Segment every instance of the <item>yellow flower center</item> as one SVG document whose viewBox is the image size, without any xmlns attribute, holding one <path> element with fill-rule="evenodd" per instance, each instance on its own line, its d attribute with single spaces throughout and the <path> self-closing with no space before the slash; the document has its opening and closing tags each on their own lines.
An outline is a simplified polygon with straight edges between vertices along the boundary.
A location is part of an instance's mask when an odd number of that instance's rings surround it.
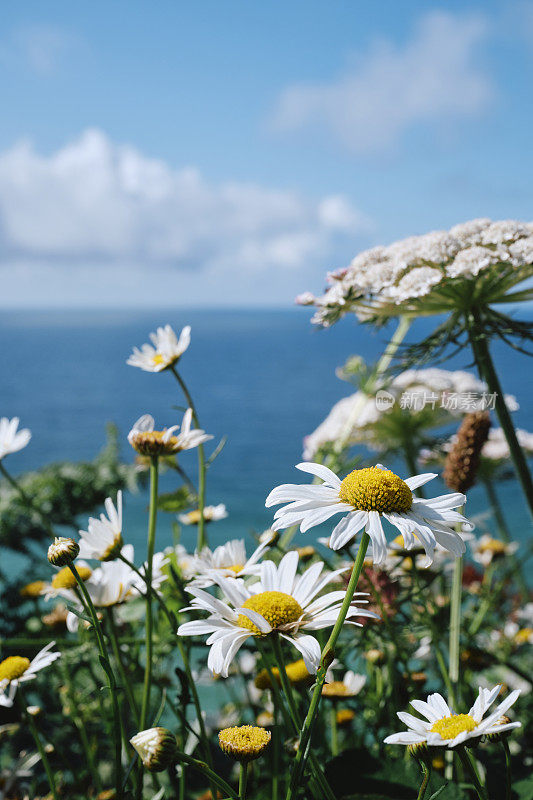
<svg viewBox="0 0 533 800">
<path fill-rule="evenodd" d="M 29 583 L 20 589 L 20 595 L 23 597 L 28 597 L 33 598 L 37 597 L 41 595 L 46 585 L 46 581 L 38 580 Z"/>
<path fill-rule="evenodd" d="M 165 363 L 165 359 L 163 355 L 159 352 L 157 352 L 153 355 L 152 360 L 154 366 L 158 366 Z"/>
<path fill-rule="evenodd" d="M 115 538 L 112 544 L 104 551 L 100 557 L 100 561 L 107 561 L 114 560 L 120 552 L 122 548 L 123 544 L 123 538 L 120 532 Z"/>
<path fill-rule="evenodd" d="M 172 436 L 163 438 L 167 431 L 140 431 L 131 436 L 131 445 L 136 451 L 142 455 L 150 456 L 161 455 L 170 455 L 176 453 L 179 449 L 178 437 Z"/>
<path fill-rule="evenodd" d="M 355 712 L 351 709 L 339 709 L 336 714 L 336 720 L 338 725 L 341 726 L 348 725 L 355 717 Z"/>
<path fill-rule="evenodd" d="M 352 693 L 346 685 L 341 681 L 332 681 L 332 682 L 325 684 L 322 689 L 322 695 L 327 696 L 333 698 L 351 696 Z"/>
<path fill-rule="evenodd" d="M 506 551 L 506 547 L 504 543 L 496 539 L 491 538 L 479 544 L 479 552 L 484 553 L 490 553 L 495 556 L 504 555 Z"/>
<path fill-rule="evenodd" d="M 262 615 L 274 629 L 296 622 L 304 613 L 298 602 L 291 596 L 285 593 L 277 591 L 266 591 L 253 596 L 244 602 L 242 607 L 256 612 Z M 237 621 L 238 625 L 249 630 L 255 635 L 261 635 L 261 631 L 246 615 L 240 614 Z"/>
<path fill-rule="evenodd" d="M 55 589 L 73 589 L 76 587 L 77 583 L 75 578 L 69 567 L 63 567 L 52 577 L 52 587 Z M 81 579 L 85 581 L 91 576 L 92 570 L 88 567 L 82 565 L 77 567 L 77 571 Z"/>
<path fill-rule="evenodd" d="M 0 681 L 4 680 L 11 681 L 18 679 L 26 672 L 30 665 L 30 661 L 28 658 L 19 656 L 10 656 L 2 661 L 0 664 Z"/>
<path fill-rule="evenodd" d="M 271 736 L 270 732 L 261 727 L 247 725 L 235 727 L 227 728 L 219 732 L 219 743 L 223 752 L 237 760 L 246 762 L 258 758 L 266 748 L 270 742 Z"/>
<path fill-rule="evenodd" d="M 297 686 L 308 685 L 314 682 L 314 677 L 308 671 L 302 658 L 297 660 L 286 665 L 286 673 L 288 678 L 292 685 Z M 267 670 L 263 669 L 257 675 L 254 680 L 255 686 L 262 690 L 271 688 L 270 678 Z M 280 684 L 279 669 L 274 666 L 272 673 L 278 684 Z"/>
<path fill-rule="evenodd" d="M 377 467 L 371 467 L 352 471 L 347 475 L 341 483 L 339 497 L 342 502 L 348 503 L 358 510 L 371 511 L 377 511 L 381 513 L 400 512 L 406 512 L 411 508 L 413 496 L 411 491 L 405 482 L 390 470 L 384 470 Z"/>
<path fill-rule="evenodd" d="M 459 734 L 464 731 L 472 732 L 477 726 L 475 720 L 468 714 L 461 714 L 457 715 L 452 715 L 441 719 L 434 723 L 430 730 L 439 734 L 444 740 L 453 739 Z"/>
<path fill-rule="evenodd" d="M 226 570 L 231 571 L 237 574 L 244 568 L 244 564 L 235 564 L 233 565 L 228 565 L 220 567 L 221 570 Z"/>
<path fill-rule="evenodd" d="M 514 638 L 517 645 L 521 645 L 529 642 L 533 637 L 533 628 L 526 627 L 526 628 L 521 629 L 516 633 Z"/>
</svg>

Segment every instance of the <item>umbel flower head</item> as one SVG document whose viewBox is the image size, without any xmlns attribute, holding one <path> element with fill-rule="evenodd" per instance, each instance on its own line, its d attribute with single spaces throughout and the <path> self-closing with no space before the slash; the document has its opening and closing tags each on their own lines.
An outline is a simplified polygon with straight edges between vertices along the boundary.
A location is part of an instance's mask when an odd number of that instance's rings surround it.
<svg viewBox="0 0 533 800">
<path fill-rule="evenodd" d="M 18 430 L 19 418 L 15 417 L 10 420 L 3 416 L 0 420 L 0 460 L 2 460 L 5 456 L 19 451 L 27 446 L 31 438 L 31 433 L 29 429 L 24 429 Z"/>
<path fill-rule="evenodd" d="M 174 365 L 189 347 L 191 336 L 191 327 L 187 326 L 183 328 L 178 338 L 169 324 L 163 327 L 159 327 L 155 333 L 149 333 L 152 345 L 145 343 L 140 348 L 134 347 L 132 355 L 127 359 L 127 364 L 149 372 L 159 372 L 165 370 Z"/>
<path fill-rule="evenodd" d="M 105 499 L 105 506 L 107 517 L 102 513 L 99 519 L 89 518 L 87 531 L 80 530 L 79 555 L 83 558 L 88 558 L 106 561 L 116 558 L 123 546 L 122 529 L 122 493 L 119 489 L 117 496 L 117 505 L 116 509 L 110 497 Z"/>
<path fill-rule="evenodd" d="M 470 739 L 501 733 L 520 726 L 521 722 L 511 722 L 507 719 L 502 719 L 507 710 L 511 707 L 520 694 L 520 690 L 513 691 L 485 718 L 486 713 L 500 693 L 503 686 L 499 685 L 491 690 L 480 687 L 478 696 L 473 706 L 467 714 L 457 714 L 452 711 L 442 696 L 436 693 L 428 696 L 427 701 L 413 700 L 410 705 L 426 719 L 421 719 L 405 712 L 398 712 L 397 716 L 409 727 L 407 731 L 388 736 L 384 741 L 389 744 L 415 745 L 425 743 L 430 746 L 453 748 Z"/>
<path fill-rule="evenodd" d="M 248 725 L 225 728 L 219 732 L 219 743 L 220 747 L 225 754 L 240 762 L 248 762 L 259 758 L 263 753 L 269 744 L 271 739 L 271 733 L 262 727 L 257 727 Z"/>
<path fill-rule="evenodd" d="M 144 415 L 136 422 L 128 435 L 128 440 L 133 448 L 142 455 L 148 456 L 172 455 L 181 451 L 191 449 L 213 438 L 200 429 L 191 429 L 192 409 L 188 408 L 184 415 L 180 433 L 175 433 L 180 429 L 180 425 L 175 425 L 161 431 L 155 430 L 155 421 L 151 415 Z"/>
<path fill-rule="evenodd" d="M 511 289 L 531 276 L 533 269 L 533 224 L 510 220 L 494 222 L 488 219 L 477 219 L 453 227 L 448 231 L 437 231 L 396 242 L 386 247 L 378 246 L 357 255 L 348 268 L 329 274 L 328 279 L 330 286 L 324 295 L 317 298 L 305 297 L 305 305 L 313 303 L 318 309 L 313 321 L 325 326 L 330 325 L 350 311 L 355 311 L 361 320 L 382 320 L 402 314 L 441 314 L 456 310 L 460 299 L 463 309 L 467 298 L 473 307 L 506 301 L 531 299 L 529 291 L 511 293 Z"/>
<path fill-rule="evenodd" d="M 298 555 L 295 550 L 285 554 L 277 567 L 272 561 L 262 562 L 259 581 L 248 586 L 240 579 L 217 578 L 217 583 L 225 597 L 222 601 L 201 589 L 190 586 L 185 590 L 194 597 L 190 608 L 185 610 L 209 612 L 207 619 L 199 619 L 184 623 L 178 628 L 178 635 L 210 635 L 207 641 L 211 646 L 207 663 L 213 673 L 226 677 L 238 650 L 250 636 L 265 636 L 276 632 L 300 651 L 308 671 L 315 675 L 320 662 L 321 648 L 314 636 L 302 632 L 308 630 L 317 630 L 335 625 L 345 593 L 342 589 L 318 596 L 327 585 L 339 577 L 344 568 L 322 575 L 324 564 L 320 562 L 313 563 L 301 576 L 297 575 Z M 348 613 L 348 623 L 355 624 L 354 618 L 363 616 L 376 617 L 374 613 L 351 606 Z"/>
<path fill-rule="evenodd" d="M 148 770 L 154 772 L 162 771 L 176 762 L 178 754 L 178 750 L 175 737 L 168 729 L 161 727 L 155 727 L 139 732 L 130 739 L 130 743 L 139 755 L 144 767 Z"/>
<path fill-rule="evenodd" d="M 421 543 L 431 563 L 437 543 L 458 557 L 466 551 L 463 539 L 453 528 L 458 522 L 466 529 L 473 529 L 473 525 L 455 509 L 466 503 L 466 497 L 459 493 L 448 494 L 429 499 L 422 499 L 415 496 L 412 491 L 438 476 L 434 473 L 425 473 L 404 480 L 381 465 L 352 471 L 342 481 L 325 465 L 304 462 L 295 468 L 314 475 L 323 481 L 323 485 L 303 485 L 287 484 L 275 487 L 264 502 L 267 507 L 288 502 L 285 506 L 276 512 L 273 528 L 279 530 L 298 524 L 302 533 L 340 513 L 344 515 L 331 534 L 328 545 L 335 550 L 342 548 L 364 528 L 372 540 L 373 559 L 375 563 L 383 563 L 387 554 L 387 544 L 382 523 L 383 518 L 396 527 L 402 535 L 407 550 Z"/>
<path fill-rule="evenodd" d="M 62 567 L 71 564 L 78 555 L 80 549 L 78 544 L 74 539 L 65 537 L 55 537 L 54 542 L 48 547 L 48 561 L 55 566 L 59 566 Z"/>
<path fill-rule="evenodd" d="M 25 682 L 33 680 L 38 672 L 52 663 L 62 655 L 58 652 L 53 652 L 52 648 L 56 645 L 54 640 L 47 645 L 31 660 L 24 656 L 17 655 L 8 657 L 0 662 L 0 706 L 11 707 L 19 684 Z"/>
</svg>

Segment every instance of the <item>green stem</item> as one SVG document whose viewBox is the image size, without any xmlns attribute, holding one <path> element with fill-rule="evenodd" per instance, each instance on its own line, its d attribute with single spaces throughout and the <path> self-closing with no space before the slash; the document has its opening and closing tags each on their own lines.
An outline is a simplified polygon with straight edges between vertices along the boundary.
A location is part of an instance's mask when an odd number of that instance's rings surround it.
<svg viewBox="0 0 533 800">
<path fill-rule="evenodd" d="M 248 775 L 248 763 L 244 763 L 240 762 L 239 783 L 239 800 L 246 800 L 246 791 Z"/>
<path fill-rule="evenodd" d="M 205 529 L 204 511 L 205 501 L 206 475 L 206 462 L 203 444 L 200 444 L 197 449 L 198 453 L 198 465 L 199 469 L 198 476 L 198 506 L 199 516 L 197 536 L 197 548 L 199 551 L 208 545 Z M 192 417 L 196 428 L 200 428 L 200 425 L 195 406 L 187 386 L 175 367 L 173 366 L 171 370 L 179 383 L 188 405 L 192 411 Z"/>
<path fill-rule="evenodd" d="M 36 745 L 43 765 L 46 773 L 53 800 L 58 800 L 57 790 L 56 789 L 54 775 L 49 762 L 35 722 L 31 714 L 28 713 L 26 700 L 22 689 L 19 683 L 18 692 L 18 697 L 19 703 L 22 713 L 25 717 L 29 728 Z"/>
<path fill-rule="evenodd" d="M 463 557 L 455 558 L 453 573 L 451 593 L 450 612 L 449 653 L 449 675 L 452 692 L 450 699 L 452 706 L 456 708 L 459 699 L 458 693 L 460 655 L 461 604 L 462 590 Z"/>
<path fill-rule="evenodd" d="M 271 800 L 278 800 L 279 781 L 281 764 L 281 742 L 279 722 L 279 710 L 277 701 L 275 696 L 273 696 L 274 714 L 274 723 L 272 729 L 272 762 L 271 785 Z"/>
<path fill-rule="evenodd" d="M 115 780 L 117 800 L 121 800 L 123 795 L 122 788 L 122 764 L 121 759 L 122 753 L 120 717 L 117 694 L 117 687 L 97 613 L 88 591 L 73 562 L 68 565 L 76 580 L 84 601 L 85 609 L 90 615 L 97 640 L 100 656 L 100 663 L 106 674 L 108 681 L 108 687 L 111 700 L 113 717 L 113 733 L 115 749 L 114 755 L 115 761 Z"/>
<path fill-rule="evenodd" d="M 511 761 L 511 756 L 507 740 L 504 732 L 503 736 L 505 737 L 501 740 L 501 744 L 504 751 L 505 757 L 506 779 L 506 791 L 505 800 L 511 800 L 512 794 L 512 784 Z"/>
<path fill-rule="evenodd" d="M 466 772 L 469 772 L 472 778 L 473 784 L 479 799 L 480 800 L 489 800 L 487 792 L 481 781 L 474 758 L 466 748 L 461 746 L 457 748 L 457 753 L 461 761 Z"/>
<path fill-rule="evenodd" d="M 306 718 L 303 725 L 300 738 L 300 745 L 297 753 L 286 800 L 292 800 L 304 770 L 309 751 L 310 742 L 321 699 L 322 688 L 324 684 L 328 667 L 335 655 L 335 647 L 350 607 L 363 566 L 370 539 L 369 534 L 363 533 L 346 592 L 337 620 L 329 638 L 322 652 L 320 665 L 318 669 L 316 682 Z"/>
<path fill-rule="evenodd" d="M 481 316 L 478 311 L 472 311 L 472 319 L 468 325 L 468 333 L 473 353 L 480 376 L 486 381 L 490 393 L 495 396 L 495 410 L 509 447 L 511 459 L 523 491 L 532 517 L 533 517 L 533 481 L 525 455 L 519 442 L 516 433 L 500 382 L 494 364 L 489 347 Z"/>
<path fill-rule="evenodd" d="M 425 795 L 428 787 L 431 775 L 431 766 L 426 765 L 424 762 L 421 762 L 422 766 L 423 775 L 423 779 L 417 796 L 417 800 L 424 800 Z"/>
<path fill-rule="evenodd" d="M 497 526 L 499 532 L 503 540 L 507 543 L 512 542 L 512 537 L 506 522 L 494 484 L 490 478 L 485 478 L 483 481 Z M 523 599 L 528 597 L 528 588 L 521 563 L 514 553 L 508 556 L 513 568 L 513 572 L 516 577 Z"/>
<path fill-rule="evenodd" d="M 140 718 L 139 723 L 140 731 L 145 730 L 149 711 L 152 670 L 153 646 L 152 592 L 147 590 L 146 599 L 145 640 L 146 658 Z M 155 545 L 155 540 L 157 517 L 158 477 L 158 457 L 151 457 L 150 469 L 150 496 L 148 530 L 147 559 L 145 581 L 149 590 L 152 585 L 152 568 Z"/>
<path fill-rule="evenodd" d="M 263 662 L 268 673 L 275 704 L 282 712 L 284 723 L 288 731 L 292 731 L 293 735 L 297 736 L 302 728 L 297 715 L 292 716 L 287 706 L 283 701 L 277 679 L 274 674 L 269 652 L 268 648 L 264 647 L 261 641 L 261 637 L 257 637 L 257 646 L 262 656 Z M 323 774 L 316 758 L 312 755 L 310 761 L 310 765 L 318 784 L 322 791 L 320 795 L 314 788 L 313 793 L 317 800 L 323 800 L 324 795 L 331 799 L 331 790 Z"/>
<path fill-rule="evenodd" d="M 107 614 L 109 635 L 115 660 L 132 715 L 137 725 L 139 725 L 139 713 L 130 681 L 126 673 L 120 650 L 117 630 L 112 606 L 106 609 Z"/>
<path fill-rule="evenodd" d="M 220 789 L 225 797 L 231 798 L 231 800 L 239 800 L 238 794 L 235 791 L 225 780 L 220 777 L 205 763 L 188 755 L 180 750 L 177 756 L 177 762 L 186 764 L 200 772 L 211 782 Z M 216 793 L 212 796 L 216 798 Z"/>
</svg>

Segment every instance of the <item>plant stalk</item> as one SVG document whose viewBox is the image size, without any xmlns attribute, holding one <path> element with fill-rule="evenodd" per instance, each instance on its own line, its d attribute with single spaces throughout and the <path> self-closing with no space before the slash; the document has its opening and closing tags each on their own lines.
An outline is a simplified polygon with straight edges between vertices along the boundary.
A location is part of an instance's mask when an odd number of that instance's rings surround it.
<svg viewBox="0 0 533 800">
<path fill-rule="evenodd" d="M 139 728 L 145 730 L 149 710 L 152 670 L 153 646 L 153 625 L 152 602 L 152 593 L 149 589 L 146 594 L 145 646 L 146 650 L 146 658 Z M 152 587 L 152 571 L 157 518 L 158 474 L 158 456 L 151 457 L 150 470 L 150 496 L 148 530 L 147 560 L 145 581 L 148 588 Z"/>
</svg>

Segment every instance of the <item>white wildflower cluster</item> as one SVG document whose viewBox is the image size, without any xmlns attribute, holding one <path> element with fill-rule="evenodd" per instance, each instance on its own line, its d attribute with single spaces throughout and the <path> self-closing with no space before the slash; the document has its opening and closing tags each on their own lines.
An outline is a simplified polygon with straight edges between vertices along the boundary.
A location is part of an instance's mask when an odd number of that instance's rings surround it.
<svg viewBox="0 0 533 800">
<path fill-rule="evenodd" d="M 482 452 L 482 456 L 493 461 L 502 461 L 510 458 L 510 452 L 508 443 L 501 428 L 490 428 L 488 438 L 483 447 Z M 523 429 L 516 429 L 517 438 L 522 449 L 528 454 L 533 454 L 533 434 Z"/>
<path fill-rule="evenodd" d="M 412 398 L 409 410 L 415 412 L 425 407 L 429 403 L 435 408 L 454 417 L 459 417 L 472 409 L 467 402 L 462 403 L 461 398 L 482 398 L 487 392 L 486 384 L 469 372 L 459 370 L 455 371 L 434 368 L 406 370 L 385 384 L 377 387 L 385 389 L 390 401 L 390 405 L 380 404 L 378 395 L 368 395 L 360 391 L 342 399 L 335 404 L 323 422 L 309 435 L 304 440 L 303 458 L 311 461 L 322 446 L 344 439 L 348 444 L 363 441 L 372 446 L 372 437 L 369 433 L 372 426 L 393 408 L 401 408 L 404 396 Z M 514 397 L 506 396 L 507 405 L 510 410 L 516 410 L 518 406 Z"/>
<path fill-rule="evenodd" d="M 349 311 L 354 310 L 362 321 L 387 309 L 389 317 L 395 314 L 394 308 L 432 294 L 433 290 L 448 286 L 455 281 L 473 279 L 497 265 L 519 270 L 533 265 L 533 224 L 510 220 L 493 222 L 489 219 L 476 219 L 453 227 L 448 231 L 436 231 L 402 240 L 386 247 L 380 246 L 364 251 L 355 257 L 348 268 L 327 274 L 328 288 L 322 296 L 314 297 L 308 292 L 298 296 L 297 303 L 318 306 L 313 322 L 327 326 Z"/>
</svg>

